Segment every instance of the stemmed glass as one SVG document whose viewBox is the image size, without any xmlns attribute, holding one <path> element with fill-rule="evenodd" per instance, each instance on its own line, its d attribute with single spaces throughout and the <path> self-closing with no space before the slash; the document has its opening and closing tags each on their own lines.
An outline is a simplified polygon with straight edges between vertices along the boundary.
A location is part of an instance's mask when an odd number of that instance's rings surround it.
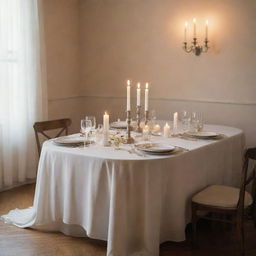
<svg viewBox="0 0 256 256">
<path fill-rule="evenodd" d="M 96 120 L 95 116 L 87 116 L 86 115 L 85 120 L 90 120 L 92 124 L 92 128 L 91 129 L 90 134 L 93 140 L 94 138 L 95 140 L 96 132 Z"/>
<path fill-rule="evenodd" d="M 96 120 L 95 116 L 87 116 L 86 115 L 85 120 L 90 120 L 92 124 L 92 130 L 95 130 L 96 126 Z"/>
<path fill-rule="evenodd" d="M 191 119 L 191 115 L 190 112 L 189 112 L 185 110 L 183 112 L 182 110 L 181 116 L 182 128 L 184 132 L 188 132 L 190 128 Z"/>
<path fill-rule="evenodd" d="M 88 139 L 88 135 L 92 128 L 92 124 L 91 120 L 89 120 L 83 119 L 85 120 L 81 120 L 81 130 L 84 135 L 85 133 L 85 144 Z"/>
<path fill-rule="evenodd" d="M 198 112 L 192 112 L 191 119 L 191 124 L 194 132 L 198 132 L 203 130 L 203 117 L 202 113 Z"/>
<path fill-rule="evenodd" d="M 153 109 L 151 112 L 151 120 L 154 126 L 155 123 L 156 125 L 157 116 L 156 115 L 156 111 Z"/>
</svg>

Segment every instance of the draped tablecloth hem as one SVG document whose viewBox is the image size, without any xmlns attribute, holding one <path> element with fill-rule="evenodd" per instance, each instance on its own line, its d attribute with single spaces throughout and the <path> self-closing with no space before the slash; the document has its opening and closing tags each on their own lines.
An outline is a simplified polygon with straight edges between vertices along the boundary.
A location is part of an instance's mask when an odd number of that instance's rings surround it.
<svg viewBox="0 0 256 256">
<path fill-rule="evenodd" d="M 180 242 L 185 240 L 185 225 L 190 219 L 191 212 L 190 207 L 191 198 L 196 193 L 209 185 L 215 184 L 233 186 L 238 186 L 240 179 L 244 147 L 244 135 L 240 130 L 231 127 L 206 125 L 205 130 L 223 134 L 227 137 L 219 141 L 207 140 L 185 140 L 175 137 L 167 139 L 163 138 L 152 138 L 152 142 L 165 143 L 187 149 L 189 152 L 172 157 L 154 156 L 141 157 L 123 150 L 116 151 L 111 147 L 104 147 L 92 146 L 85 148 L 75 148 L 59 147 L 49 142 L 45 142 L 41 153 L 39 165 L 35 196 L 33 207 L 27 209 L 10 211 L 7 215 L 1 216 L 4 221 L 23 228 L 28 227 L 45 231 L 59 231 L 67 235 L 87 237 L 100 240 L 108 241 L 107 250 L 107 256 L 159 255 L 159 245 L 164 242 L 171 241 Z"/>
<path fill-rule="evenodd" d="M 85 226 L 77 223 L 72 223 L 61 220 L 44 223 L 39 223 L 35 224 L 35 219 L 36 213 L 34 207 L 30 207 L 25 209 L 16 209 L 12 210 L 7 214 L 0 217 L 1 220 L 8 224 L 12 224 L 20 228 L 30 228 L 46 232 L 60 232 L 67 236 L 80 237 L 87 237 L 91 239 L 101 240 L 107 242 L 107 237 L 97 234 L 88 233 Z M 172 241 L 173 242 L 181 242 L 185 241 L 185 237 L 183 238 L 176 238 L 167 236 L 167 237 L 161 239 L 160 244 L 166 242 Z M 139 253 L 133 255 L 144 255 Z"/>
</svg>

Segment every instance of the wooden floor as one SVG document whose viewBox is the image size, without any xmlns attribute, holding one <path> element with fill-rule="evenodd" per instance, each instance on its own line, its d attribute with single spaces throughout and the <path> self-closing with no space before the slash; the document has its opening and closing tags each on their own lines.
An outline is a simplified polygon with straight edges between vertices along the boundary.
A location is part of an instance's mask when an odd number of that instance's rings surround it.
<svg viewBox="0 0 256 256">
<path fill-rule="evenodd" d="M 76 238 L 68 237 L 60 233 L 46 233 L 28 229 L 22 229 L 0 222 L 0 256 L 81 256 L 102 256 L 106 254 L 106 243 L 101 241 L 94 240 L 86 238 Z M 179 256 L 232 256 L 238 255 L 238 243 L 237 239 L 232 231 L 224 231 L 222 226 L 215 225 L 214 230 L 209 222 L 200 222 L 199 228 L 200 249 L 195 250 L 191 250 L 188 242 L 178 243 L 167 242 L 160 246 L 160 256 L 172 255 Z M 0 193 L 0 214 L 3 214 L 14 208 L 25 208 L 32 205 L 34 190 L 34 185 L 27 185 L 9 191 Z M 256 232 L 251 221 L 246 221 L 246 256 L 256 256 Z M 189 226 L 186 233 L 189 241 L 191 234 Z"/>
</svg>

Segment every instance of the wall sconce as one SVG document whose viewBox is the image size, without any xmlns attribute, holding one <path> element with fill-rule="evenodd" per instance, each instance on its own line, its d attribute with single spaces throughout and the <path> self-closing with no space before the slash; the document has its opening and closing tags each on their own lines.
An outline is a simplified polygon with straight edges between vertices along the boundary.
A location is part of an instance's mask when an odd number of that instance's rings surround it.
<svg viewBox="0 0 256 256">
<path fill-rule="evenodd" d="M 203 52 L 207 52 L 209 48 L 208 43 L 209 43 L 208 38 L 208 20 L 206 20 L 205 27 L 205 36 L 204 45 L 200 45 L 198 44 L 198 40 L 196 34 L 196 20 L 194 17 L 193 22 L 193 41 L 191 46 L 188 46 L 187 39 L 188 22 L 185 22 L 184 35 L 184 44 L 183 49 L 188 53 L 192 52 L 197 56 L 198 56 Z"/>
</svg>

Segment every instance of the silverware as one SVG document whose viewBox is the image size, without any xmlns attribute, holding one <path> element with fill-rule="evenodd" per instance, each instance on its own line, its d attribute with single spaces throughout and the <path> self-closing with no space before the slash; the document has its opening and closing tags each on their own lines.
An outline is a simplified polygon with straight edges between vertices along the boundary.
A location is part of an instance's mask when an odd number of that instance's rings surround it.
<svg viewBox="0 0 256 256">
<path fill-rule="evenodd" d="M 139 152 L 134 148 L 129 149 L 123 148 L 119 148 L 115 150 L 122 150 L 126 151 L 131 154 L 135 154 L 142 157 L 146 157 L 146 155 L 140 152 Z"/>
<path fill-rule="evenodd" d="M 133 145 L 130 151 L 133 153 L 137 154 L 137 155 L 142 157 L 146 157 L 146 155 L 144 153 L 140 152 L 138 152 L 134 145 Z"/>
<path fill-rule="evenodd" d="M 182 150 L 186 152 L 189 152 L 190 150 L 183 147 L 178 146 L 174 146 L 177 148 Z"/>
<path fill-rule="evenodd" d="M 198 139 L 196 138 L 191 137 L 183 134 L 179 134 L 178 137 L 179 138 L 191 141 L 198 141 Z"/>
</svg>

